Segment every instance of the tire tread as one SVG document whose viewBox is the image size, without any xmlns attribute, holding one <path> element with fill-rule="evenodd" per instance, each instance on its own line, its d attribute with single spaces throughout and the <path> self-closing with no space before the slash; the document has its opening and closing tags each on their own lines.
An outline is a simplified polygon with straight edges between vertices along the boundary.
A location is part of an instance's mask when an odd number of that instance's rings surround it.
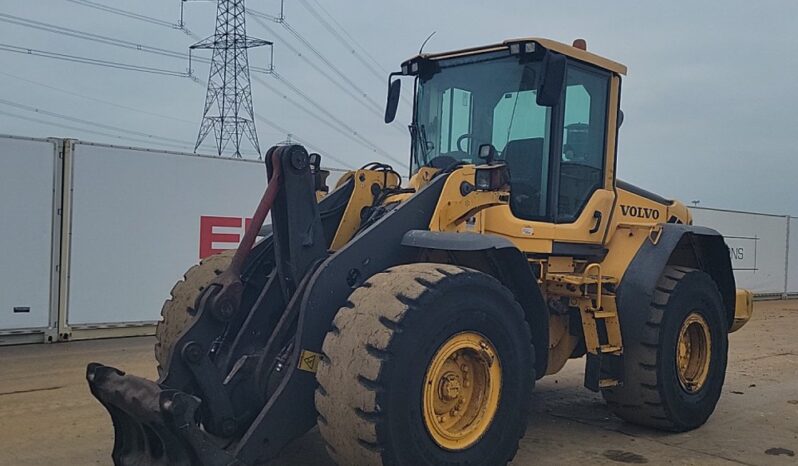
<svg viewBox="0 0 798 466">
<path fill-rule="evenodd" d="M 186 271 L 182 279 L 175 283 L 170 292 L 170 297 L 164 303 L 161 310 L 161 318 L 156 325 L 156 342 L 154 348 L 154 352 L 157 363 L 158 374 L 161 375 L 167 366 L 170 351 L 181 332 L 192 320 L 193 307 L 198 296 L 211 282 L 227 268 L 232 260 L 235 250 L 228 250 L 221 253 L 207 257 L 191 267 Z"/>
<path fill-rule="evenodd" d="M 454 265 L 418 263 L 394 267 L 371 277 L 365 283 L 369 286 L 357 288 L 350 297 L 351 305 L 347 312 L 337 312 L 333 325 L 340 331 L 328 333 L 323 343 L 322 352 L 330 357 L 321 359 L 317 374 L 319 386 L 315 394 L 316 408 L 324 422 L 319 423 L 319 428 L 331 456 L 339 465 L 385 465 L 384 456 L 385 450 L 378 438 L 378 426 L 385 418 L 378 403 L 378 396 L 385 388 L 380 382 L 381 366 L 393 359 L 388 347 L 392 338 L 404 330 L 403 321 L 408 310 L 416 306 L 425 293 L 433 293 L 441 281 L 461 273 L 474 271 Z M 346 364 L 332 364 L 330 361 L 346 361 Z M 506 460 L 512 459 L 518 444 Z M 333 392 L 323 387 L 337 387 Z M 518 305 L 521 320 L 524 315 Z M 366 341 L 362 341 L 361 335 L 367 335 Z M 357 383 L 352 383 L 353 374 Z M 502 287 L 514 300 L 510 292 Z"/>
<path fill-rule="evenodd" d="M 631 373 L 626 375 L 627 385 L 604 390 L 602 394 L 610 409 L 619 417 L 629 422 L 668 431 L 680 431 L 689 430 L 686 426 L 679 424 L 671 412 L 660 391 L 660 378 L 658 367 L 661 333 L 664 329 L 662 320 L 668 308 L 669 301 L 675 289 L 686 276 L 697 269 L 675 266 L 667 266 L 655 287 L 639 346 L 633 351 L 626 352 L 625 357 L 631 359 L 626 366 Z"/>
</svg>

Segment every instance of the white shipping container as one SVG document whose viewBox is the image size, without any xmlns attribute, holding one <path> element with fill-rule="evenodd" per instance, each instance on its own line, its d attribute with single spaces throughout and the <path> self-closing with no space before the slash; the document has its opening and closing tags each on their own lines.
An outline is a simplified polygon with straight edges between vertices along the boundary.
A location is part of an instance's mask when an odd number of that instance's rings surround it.
<svg viewBox="0 0 798 466">
<path fill-rule="evenodd" d="M 266 170 L 263 161 L 210 157 L 76 142 L 73 153 L 70 265 L 67 322 L 70 327 L 129 324 L 158 321 L 160 309 L 170 290 L 186 269 L 211 253 L 236 247 L 242 236 L 248 218 L 253 214 L 266 186 Z M 329 176 L 331 184 L 341 176 L 338 170 Z"/>
<path fill-rule="evenodd" d="M 58 143 L 54 141 L 0 136 L 0 251 L 2 258 L 0 269 L 0 331 L 25 329 L 30 331 L 47 328 L 50 324 L 51 306 L 53 261 L 58 239 L 54 234 L 54 213 L 58 181 L 55 177 L 58 164 Z"/>
<path fill-rule="evenodd" d="M 786 270 L 787 217 L 763 214 L 703 208 L 693 208 L 692 210 L 694 224 L 707 226 L 715 229 L 723 235 L 728 246 L 736 281 L 738 287 L 749 289 L 758 294 L 784 293 Z"/>
<path fill-rule="evenodd" d="M 791 217 L 789 227 L 788 267 L 787 293 L 794 294 L 798 294 L 798 217 Z"/>
</svg>

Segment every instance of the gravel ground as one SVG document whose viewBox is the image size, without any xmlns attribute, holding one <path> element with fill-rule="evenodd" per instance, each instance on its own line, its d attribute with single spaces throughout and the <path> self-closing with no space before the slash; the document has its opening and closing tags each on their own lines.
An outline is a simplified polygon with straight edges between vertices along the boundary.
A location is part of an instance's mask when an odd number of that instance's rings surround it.
<svg viewBox="0 0 798 466">
<path fill-rule="evenodd" d="M 725 464 L 798 464 L 798 301 L 765 301 L 756 303 L 754 318 L 748 325 L 730 337 L 730 358 L 725 388 L 715 414 L 705 426 L 695 431 L 681 434 L 666 434 L 633 426 L 613 417 L 604 405 L 601 396 L 582 388 L 583 360 L 571 360 L 561 373 L 542 379 L 532 394 L 533 412 L 529 419 L 529 426 L 513 465 L 542 464 L 609 464 L 626 463 L 718 465 Z M 67 464 L 72 465 L 109 464 L 113 433 L 109 417 L 89 393 L 84 378 L 85 364 L 97 360 L 141 376 L 156 377 L 152 337 L 143 337 L 46 345 L 0 347 L 0 465 L 19 465 Z M 331 465 L 316 429 L 289 445 L 274 465 L 316 466 Z"/>
</svg>

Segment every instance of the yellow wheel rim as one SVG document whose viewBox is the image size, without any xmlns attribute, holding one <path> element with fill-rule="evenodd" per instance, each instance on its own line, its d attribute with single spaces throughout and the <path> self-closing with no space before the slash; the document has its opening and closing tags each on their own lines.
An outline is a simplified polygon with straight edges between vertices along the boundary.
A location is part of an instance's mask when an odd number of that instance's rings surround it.
<svg viewBox="0 0 798 466">
<path fill-rule="evenodd" d="M 451 337 L 441 346 L 433 357 L 427 369 L 423 392 L 423 412 L 425 425 L 433 440 L 442 448 L 454 451 L 466 449 L 478 441 L 487 431 L 497 411 L 502 381 L 501 364 L 493 344 L 484 336 L 475 332 L 462 332 Z"/>
<path fill-rule="evenodd" d="M 681 327 L 677 347 L 676 361 L 679 381 L 683 389 L 689 393 L 696 393 L 702 389 L 708 378 L 711 355 L 711 335 L 709 326 L 704 318 L 700 314 L 693 312 L 687 316 Z"/>
</svg>

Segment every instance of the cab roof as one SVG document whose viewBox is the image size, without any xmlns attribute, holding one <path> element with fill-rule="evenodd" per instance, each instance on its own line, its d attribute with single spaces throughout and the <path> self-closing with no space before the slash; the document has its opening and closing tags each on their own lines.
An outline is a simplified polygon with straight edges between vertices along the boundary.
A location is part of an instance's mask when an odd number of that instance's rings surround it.
<svg viewBox="0 0 798 466">
<path fill-rule="evenodd" d="M 436 60 L 470 55 L 507 49 L 511 44 L 533 42 L 544 48 L 602 68 L 621 75 L 627 75 L 627 66 L 592 53 L 563 43 L 548 39 L 532 37 L 506 40 L 502 43 L 438 53 L 422 53 L 411 59 L 412 60 L 418 58 Z"/>
</svg>

